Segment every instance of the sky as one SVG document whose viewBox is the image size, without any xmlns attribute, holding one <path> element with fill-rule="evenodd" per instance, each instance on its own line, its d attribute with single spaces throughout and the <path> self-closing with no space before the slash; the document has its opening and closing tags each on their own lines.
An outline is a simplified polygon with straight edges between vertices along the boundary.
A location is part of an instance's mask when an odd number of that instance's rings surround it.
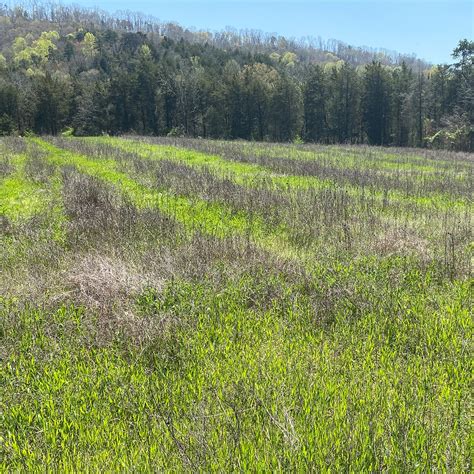
<svg viewBox="0 0 474 474">
<path fill-rule="evenodd" d="M 215 31 L 230 27 L 241 29 L 249 28 L 290 37 L 319 36 L 324 39 L 337 39 L 355 46 L 366 46 L 397 51 L 401 53 L 412 54 L 433 63 L 451 62 L 451 53 L 461 38 L 473 39 L 474 19 L 474 1 L 460 0 L 347 0 L 343 1 L 299 0 L 257 0 L 253 1 L 231 0 L 133 0 L 77 0 L 73 3 L 86 7 L 95 7 L 112 12 L 119 10 L 137 11 L 152 15 L 162 21 L 174 21 L 185 27 Z"/>
</svg>

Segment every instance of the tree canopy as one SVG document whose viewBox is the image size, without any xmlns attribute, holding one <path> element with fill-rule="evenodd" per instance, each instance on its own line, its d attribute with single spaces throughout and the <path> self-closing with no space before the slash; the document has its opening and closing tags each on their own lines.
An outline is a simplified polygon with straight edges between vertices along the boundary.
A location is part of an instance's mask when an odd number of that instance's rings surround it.
<svg viewBox="0 0 474 474">
<path fill-rule="evenodd" d="M 2 23 L 0 59 L 0 133 L 58 133 L 72 129 L 76 135 L 135 133 L 161 135 L 179 135 L 235 139 L 290 141 L 301 138 L 305 141 L 327 143 L 365 143 L 381 145 L 442 147 L 473 151 L 474 76 L 473 72 L 474 42 L 465 39 L 453 50 L 453 64 L 432 66 L 415 59 L 348 47 L 338 43 L 302 44 L 279 37 L 266 37 L 256 32 L 190 32 L 176 25 L 163 25 L 139 15 L 115 18 L 68 7 L 57 7 L 51 10 L 38 6 L 33 10 L 0 8 L 0 19 Z"/>
</svg>

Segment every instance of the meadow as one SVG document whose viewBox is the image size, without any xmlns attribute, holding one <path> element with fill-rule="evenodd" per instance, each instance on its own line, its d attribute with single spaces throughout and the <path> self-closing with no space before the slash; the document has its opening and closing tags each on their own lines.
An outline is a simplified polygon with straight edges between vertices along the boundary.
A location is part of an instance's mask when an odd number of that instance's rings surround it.
<svg viewBox="0 0 474 474">
<path fill-rule="evenodd" d="M 32 471 L 151 472 L 171 471 L 332 472 L 469 472 L 472 468 L 472 414 L 473 332 L 472 309 L 473 218 L 472 201 L 473 154 L 442 151 L 368 147 L 270 144 L 134 136 L 77 138 L 69 137 L 1 138 L 0 148 L 0 472 Z"/>
</svg>

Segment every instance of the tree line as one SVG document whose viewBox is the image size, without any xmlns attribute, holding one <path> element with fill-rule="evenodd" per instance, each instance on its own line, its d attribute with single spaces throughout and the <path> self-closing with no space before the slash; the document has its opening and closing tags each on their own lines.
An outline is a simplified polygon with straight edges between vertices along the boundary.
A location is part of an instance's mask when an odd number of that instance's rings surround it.
<svg viewBox="0 0 474 474">
<path fill-rule="evenodd" d="M 474 42 L 462 39 L 454 50 L 452 64 L 429 66 L 421 62 L 402 61 L 389 64 L 375 54 L 365 65 L 323 50 L 318 60 L 311 59 L 280 41 L 274 48 L 222 47 L 211 41 L 198 41 L 167 36 L 152 28 L 148 32 L 132 31 L 106 22 L 102 24 L 78 13 L 60 18 L 38 18 L 24 10 L 3 12 L 0 18 L 4 27 L 0 60 L 0 134 L 48 134 L 71 133 L 78 135 L 115 134 L 128 133 L 234 139 L 336 143 L 366 143 L 378 145 L 442 147 L 470 151 L 474 150 L 473 108 L 474 102 Z"/>
</svg>

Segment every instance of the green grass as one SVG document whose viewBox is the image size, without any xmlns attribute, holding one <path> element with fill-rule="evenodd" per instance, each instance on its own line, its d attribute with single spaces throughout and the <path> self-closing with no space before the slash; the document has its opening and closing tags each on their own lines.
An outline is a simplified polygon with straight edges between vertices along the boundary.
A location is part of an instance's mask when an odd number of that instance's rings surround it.
<svg viewBox="0 0 474 474">
<path fill-rule="evenodd" d="M 35 171 L 29 171 L 27 166 L 34 167 L 33 161 L 27 154 L 19 155 L 12 154 L 10 158 L 11 171 L 0 183 L 0 216 L 4 219 L 5 231 L 0 234 L 0 257 L 6 281 L 8 278 L 9 270 L 17 276 L 21 275 L 19 262 L 28 258 L 31 249 L 35 242 L 53 242 L 59 245 L 66 245 L 66 239 L 65 231 L 66 221 L 61 200 L 62 181 L 58 169 L 53 170 L 48 177 L 34 176 Z"/>
<path fill-rule="evenodd" d="M 139 154 L 150 169 L 130 155 L 101 154 L 92 147 L 83 153 L 53 145 L 54 139 L 28 139 L 26 151 L 19 155 L 11 142 L 2 142 L 13 168 L 3 178 L 1 206 L 9 225 L 2 230 L 4 269 L 0 281 L 0 471 L 5 472 L 163 472 L 308 472 L 469 472 L 472 468 L 471 443 L 473 346 L 471 257 L 472 247 L 472 212 L 468 205 L 450 212 L 430 204 L 410 207 L 412 196 L 399 195 L 388 216 L 381 201 L 345 201 L 344 188 L 317 192 L 298 183 L 308 177 L 294 175 L 293 189 L 269 194 L 269 186 L 250 187 L 251 179 L 288 179 L 256 164 L 235 162 L 214 154 L 110 139 L 86 139 L 94 147 L 104 142 Z M 452 174 L 457 164 L 441 158 L 429 163 L 440 173 Z M 387 162 L 384 151 L 368 149 L 360 159 Z M 456 201 L 457 189 L 447 188 L 443 202 Z M 293 148 L 268 145 L 270 154 Z M 244 153 L 252 144 L 229 144 Z M 193 170 L 197 185 L 184 179 Z M 225 177 L 233 179 L 234 187 L 224 187 Z M 345 187 L 363 194 L 355 182 Z M 421 186 L 419 178 L 413 177 L 412 186 Z M 240 199 L 224 193 L 243 193 Z"/>
<path fill-rule="evenodd" d="M 9 175 L 0 181 L 0 215 L 5 215 L 8 219 L 15 220 L 28 218 L 46 208 L 48 201 L 48 194 L 47 188 L 39 183 L 32 182 L 24 176 L 24 167 L 27 156 L 21 155 L 11 157 L 11 163 L 14 167 L 14 171 Z"/>
</svg>

